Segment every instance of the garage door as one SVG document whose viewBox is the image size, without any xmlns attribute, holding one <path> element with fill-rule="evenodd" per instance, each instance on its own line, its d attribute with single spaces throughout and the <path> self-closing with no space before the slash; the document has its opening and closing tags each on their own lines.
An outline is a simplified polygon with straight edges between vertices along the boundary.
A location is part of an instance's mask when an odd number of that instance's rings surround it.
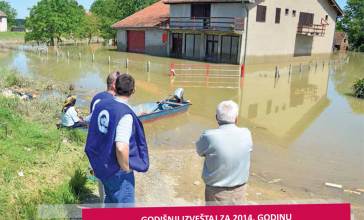
<svg viewBox="0 0 364 220">
<path fill-rule="evenodd" d="M 144 53 L 145 49 L 145 32 L 143 31 L 128 31 L 127 34 L 127 40 L 128 50 L 129 52 L 133 52 Z"/>
</svg>

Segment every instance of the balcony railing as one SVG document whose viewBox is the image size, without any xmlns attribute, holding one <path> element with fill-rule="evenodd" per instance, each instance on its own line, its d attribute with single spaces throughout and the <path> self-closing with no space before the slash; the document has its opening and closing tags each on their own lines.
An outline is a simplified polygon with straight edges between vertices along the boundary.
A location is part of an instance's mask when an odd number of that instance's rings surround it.
<svg viewBox="0 0 364 220">
<path fill-rule="evenodd" d="M 323 36 L 325 35 L 326 25 L 322 24 L 315 24 L 310 26 L 304 25 L 299 25 L 297 29 L 297 33 L 302 35 L 313 36 Z"/>
<path fill-rule="evenodd" d="M 238 32 L 244 30 L 244 18 L 240 17 L 200 17 L 196 18 L 192 17 L 163 17 L 164 22 L 161 23 L 161 28 L 170 29 L 198 30 L 209 30 L 229 32 L 234 31 Z"/>
</svg>

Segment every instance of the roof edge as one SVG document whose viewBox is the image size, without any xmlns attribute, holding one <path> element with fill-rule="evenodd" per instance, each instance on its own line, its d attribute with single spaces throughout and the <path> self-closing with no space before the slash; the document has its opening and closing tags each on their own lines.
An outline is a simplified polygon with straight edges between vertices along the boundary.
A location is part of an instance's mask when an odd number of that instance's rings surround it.
<svg viewBox="0 0 364 220">
<path fill-rule="evenodd" d="M 338 14 L 336 15 L 340 16 L 340 17 L 345 15 L 344 11 L 343 10 L 336 1 L 337 0 L 328 0 L 332 3 L 331 6 L 333 7 L 337 10 Z"/>
</svg>

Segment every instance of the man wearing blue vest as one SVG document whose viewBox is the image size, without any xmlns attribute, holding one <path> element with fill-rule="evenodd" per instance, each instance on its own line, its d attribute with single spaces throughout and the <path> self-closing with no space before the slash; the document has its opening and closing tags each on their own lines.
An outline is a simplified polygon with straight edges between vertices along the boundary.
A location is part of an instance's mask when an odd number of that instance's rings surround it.
<svg viewBox="0 0 364 220">
<path fill-rule="evenodd" d="M 97 93 L 93 98 L 90 104 L 90 113 L 88 121 L 88 123 L 91 118 L 92 111 L 93 111 L 95 107 L 101 100 L 105 99 L 114 98 L 115 94 L 115 83 L 118 76 L 120 76 L 120 72 L 118 71 L 115 72 L 111 73 L 107 76 L 106 82 L 107 86 L 107 89 L 108 90 Z"/>
<path fill-rule="evenodd" d="M 128 104 L 128 100 L 135 90 L 135 81 L 133 77 L 127 74 L 122 74 L 116 79 L 115 86 L 115 98 L 111 99 L 103 99 L 96 105 L 92 113 L 85 150 L 96 177 L 100 179 L 104 185 L 105 193 L 106 194 L 105 203 L 121 203 L 129 206 L 134 204 L 135 200 L 135 181 L 133 171 L 146 172 L 149 167 L 149 163 L 148 150 L 143 125 Z"/>
<path fill-rule="evenodd" d="M 116 72 L 110 73 L 107 77 L 106 81 L 107 89 L 106 91 L 100 92 L 94 96 L 90 104 L 90 115 L 85 118 L 86 123 L 90 123 L 92 112 L 97 104 L 102 100 L 107 99 L 113 99 L 115 95 L 115 83 L 117 78 L 120 74 L 119 70 L 118 72 L 117 70 Z M 100 198 L 100 200 L 103 204 L 105 195 L 103 184 L 99 179 L 98 181 L 98 186 Z"/>
</svg>

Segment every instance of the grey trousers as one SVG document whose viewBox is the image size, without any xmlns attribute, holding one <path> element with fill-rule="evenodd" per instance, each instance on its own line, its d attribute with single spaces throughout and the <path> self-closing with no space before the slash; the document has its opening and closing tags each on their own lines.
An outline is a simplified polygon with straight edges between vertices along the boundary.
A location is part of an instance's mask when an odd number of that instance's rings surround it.
<svg viewBox="0 0 364 220">
<path fill-rule="evenodd" d="M 245 204 L 246 202 L 246 190 L 247 186 L 245 183 L 245 185 L 234 187 L 215 187 L 206 185 L 205 192 L 205 197 L 206 205 L 236 205 Z"/>
</svg>

